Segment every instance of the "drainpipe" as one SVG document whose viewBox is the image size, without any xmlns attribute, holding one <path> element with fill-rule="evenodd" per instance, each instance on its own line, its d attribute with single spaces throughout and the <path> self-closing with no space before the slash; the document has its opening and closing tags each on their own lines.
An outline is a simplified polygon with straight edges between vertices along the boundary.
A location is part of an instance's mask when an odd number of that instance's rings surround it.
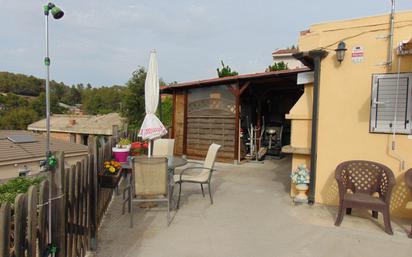
<svg viewBox="0 0 412 257">
<path fill-rule="evenodd" d="M 316 177 L 317 157 L 317 147 L 318 125 L 319 101 L 320 78 L 321 66 L 321 60 L 328 55 L 327 51 L 321 50 L 314 50 L 309 52 L 309 56 L 312 60 L 313 58 L 314 78 L 313 98 L 312 119 L 311 145 L 311 158 L 310 167 L 311 177 L 309 187 L 309 196 L 308 194 L 309 203 L 312 204 L 315 202 Z"/>
<path fill-rule="evenodd" d="M 389 40 L 388 53 L 387 62 L 386 64 L 388 69 L 391 69 L 393 60 L 392 54 L 393 48 L 394 30 L 394 22 L 395 4 L 395 0 L 391 0 L 391 5 L 390 24 Z"/>
</svg>

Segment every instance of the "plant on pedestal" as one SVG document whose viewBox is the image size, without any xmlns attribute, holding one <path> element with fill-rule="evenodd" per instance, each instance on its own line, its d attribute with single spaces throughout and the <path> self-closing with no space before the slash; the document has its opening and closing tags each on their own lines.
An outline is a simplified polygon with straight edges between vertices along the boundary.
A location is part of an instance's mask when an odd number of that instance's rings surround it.
<svg viewBox="0 0 412 257">
<path fill-rule="evenodd" d="M 295 185 L 295 187 L 298 192 L 296 196 L 294 198 L 294 202 L 297 203 L 308 203 L 308 198 L 306 194 L 306 192 L 308 189 L 308 185 L 310 182 L 310 172 L 306 167 L 306 165 L 302 164 L 300 165 L 299 165 L 297 169 L 293 171 L 292 172 L 290 176 L 292 181 Z"/>
</svg>

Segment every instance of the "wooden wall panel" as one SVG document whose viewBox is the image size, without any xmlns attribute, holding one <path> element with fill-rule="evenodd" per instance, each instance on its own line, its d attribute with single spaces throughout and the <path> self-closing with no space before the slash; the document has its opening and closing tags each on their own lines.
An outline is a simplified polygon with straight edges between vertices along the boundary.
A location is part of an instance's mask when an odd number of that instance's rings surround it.
<svg viewBox="0 0 412 257">
<path fill-rule="evenodd" d="M 233 139 L 235 134 L 235 117 L 225 116 L 227 117 L 218 117 L 214 116 L 210 117 L 204 116 L 192 116 L 187 118 L 187 154 L 189 158 L 204 158 L 211 143 L 216 143 L 222 145 L 222 147 L 219 151 L 218 155 L 218 159 L 232 163 L 235 149 L 235 143 Z"/>
<path fill-rule="evenodd" d="M 175 98 L 174 113 L 174 122 L 173 127 L 175 142 L 175 154 L 178 155 L 182 155 L 184 152 L 183 146 L 184 142 L 184 124 L 185 104 L 186 106 L 185 99 L 185 95 L 183 92 L 181 93 L 176 92 Z"/>
</svg>

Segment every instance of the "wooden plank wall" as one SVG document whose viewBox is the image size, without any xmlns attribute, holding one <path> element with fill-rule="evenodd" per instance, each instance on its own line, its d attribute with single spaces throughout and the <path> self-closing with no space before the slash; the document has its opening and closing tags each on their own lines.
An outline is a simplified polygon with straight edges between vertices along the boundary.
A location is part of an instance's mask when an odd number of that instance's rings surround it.
<svg viewBox="0 0 412 257">
<path fill-rule="evenodd" d="M 191 116 L 187 118 L 187 155 L 191 158 L 204 158 L 211 143 L 216 143 L 222 145 L 222 147 L 219 151 L 217 156 L 218 160 L 229 162 L 233 162 L 235 147 L 235 141 L 233 140 L 235 136 L 235 117 L 225 116 L 218 117 L 218 116 Z"/>
<path fill-rule="evenodd" d="M 173 116 L 174 114 L 173 125 L 173 131 L 175 142 L 175 154 L 178 155 L 183 155 L 184 153 L 184 136 L 185 132 L 184 129 L 185 123 L 184 125 L 185 119 L 185 111 L 187 103 L 186 102 L 186 92 L 176 92 L 175 94 L 174 101 L 175 99 L 174 106 L 174 111 Z"/>
<path fill-rule="evenodd" d="M 53 241 L 58 248 L 55 257 L 84 257 L 87 251 L 93 250 L 90 242 L 97 240 L 97 229 L 112 198 L 113 190 L 100 188 L 97 182 L 97 171 L 103 164 L 104 160 L 111 159 L 111 148 L 116 140 L 112 139 L 102 145 L 98 146 L 93 137 L 89 142 L 94 144 L 93 151 L 86 157 L 76 164 L 66 168 L 64 166 L 64 157 L 62 153 L 55 153 L 58 163 L 52 179 L 52 187 L 47 179 L 38 186 L 31 186 L 27 193 L 19 194 L 16 198 L 13 206 L 8 203 L 0 204 L 0 257 L 43 257 L 48 244 L 48 236 L 49 218 L 48 209 L 49 191 L 51 187 L 57 195 L 53 195 L 52 208 L 52 231 Z"/>
</svg>

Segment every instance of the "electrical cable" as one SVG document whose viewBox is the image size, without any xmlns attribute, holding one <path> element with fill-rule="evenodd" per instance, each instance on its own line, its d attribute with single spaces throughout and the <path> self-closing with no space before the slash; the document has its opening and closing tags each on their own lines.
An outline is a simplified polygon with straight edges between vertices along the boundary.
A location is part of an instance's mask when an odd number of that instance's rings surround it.
<svg viewBox="0 0 412 257">
<path fill-rule="evenodd" d="M 336 41 L 336 42 L 314 49 L 317 50 L 325 50 L 334 51 L 335 49 L 328 48 L 335 45 L 342 41 L 344 41 L 350 39 L 355 38 L 362 35 L 375 32 L 388 30 L 386 29 L 388 28 L 379 28 L 381 29 L 377 29 L 360 32 L 360 33 L 345 37 Z M 405 25 L 399 26 L 394 27 L 396 28 L 402 28 L 412 26 L 412 23 L 410 23 Z"/>
</svg>

